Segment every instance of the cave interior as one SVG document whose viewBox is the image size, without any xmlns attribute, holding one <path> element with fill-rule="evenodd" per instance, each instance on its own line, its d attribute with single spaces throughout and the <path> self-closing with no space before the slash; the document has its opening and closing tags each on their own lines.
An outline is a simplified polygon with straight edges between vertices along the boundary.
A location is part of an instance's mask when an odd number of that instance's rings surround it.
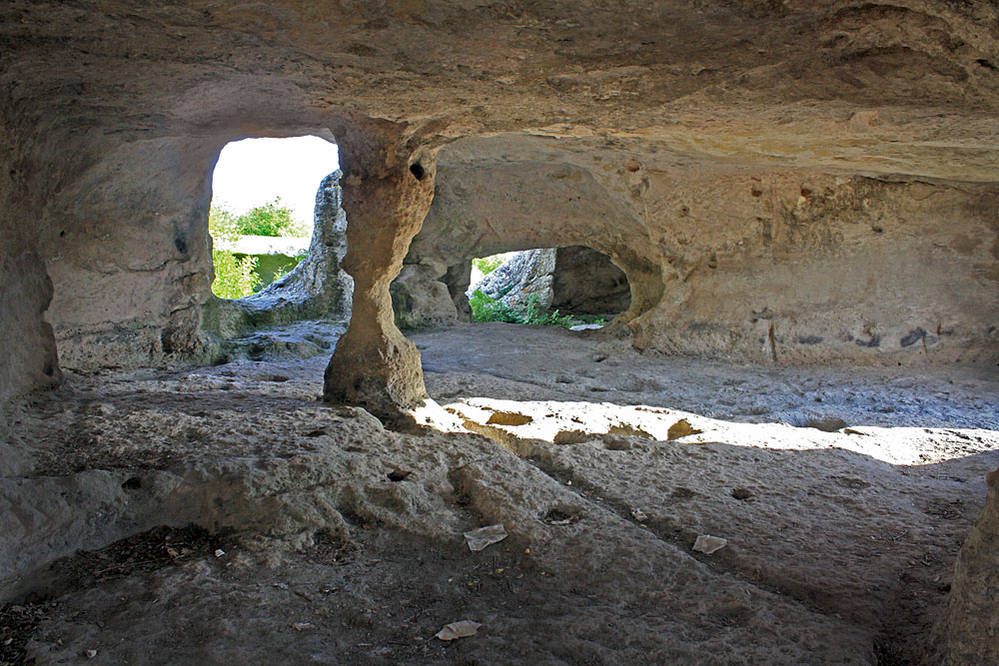
<svg viewBox="0 0 999 666">
<path fill-rule="evenodd" d="M 235 663 L 999 663 L 999 8 L 990 0 L 564 2 L 223 2 L 204 0 L 9 0 L 0 14 L 0 663 Z M 318 189 L 311 252 L 295 271 L 247 299 L 229 301 L 212 296 L 211 175 L 224 145 L 243 138 L 316 136 L 337 144 L 341 165 Z M 598 331 L 469 321 L 470 259 L 532 248 L 559 248 L 553 279 L 559 300 L 616 316 Z M 478 528 L 503 537 L 477 550 Z"/>
</svg>

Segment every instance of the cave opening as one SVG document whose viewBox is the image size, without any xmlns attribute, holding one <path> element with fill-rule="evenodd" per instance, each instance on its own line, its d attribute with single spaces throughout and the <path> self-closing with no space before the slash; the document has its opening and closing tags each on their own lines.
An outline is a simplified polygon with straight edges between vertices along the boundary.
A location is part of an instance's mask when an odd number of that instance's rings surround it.
<svg viewBox="0 0 999 666">
<path fill-rule="evenodd" d="M 329 139 L 309 135 L 285 138 L 250 138 L 229 142 L 221 151 L 212 174 L 212 200 L 209 218 L 209 231 L 213 241 L 212 259 L 214 275 L 211 292 L 219 298 L 236 299 L 252 296 L 289 273 L 304 260 L 311 246 L 317 190 L 324 178 L 339 168 L 338 146 Z"/>
<path fill-rule="evenodd" d="M 230 142 L 222 149 L 213 172 L 212 202 L 208 222 L 212 242 L 213 274 L 212 295 L 202 307 L 201 329 L 215 342 L 214 363 L 224 363 L 237 358 L 259 359 L 274 356 L 328 354 L 348 323 L 354 282 L 339 266 L 347 250 L 346 232 L 347 220 L 340 187 L 339 150 L 331 131 L 321 130 L 309 135 L 278 139 L 260 138 Z"/>
<path fill-rule="evenodd" d="M 463 295 L 468 299 L 473 322 L 499 321 L 513 323 L 551 325 L 580 330 L 601 328 L 630 307 L 631 300 L 630 287 L 627 276 L 607 255 L 583 245 L 573 245 L 555 248 L 538 248 L 516 252 L 509 252 L 472 259 L 468 286 Z"/>
</svg>

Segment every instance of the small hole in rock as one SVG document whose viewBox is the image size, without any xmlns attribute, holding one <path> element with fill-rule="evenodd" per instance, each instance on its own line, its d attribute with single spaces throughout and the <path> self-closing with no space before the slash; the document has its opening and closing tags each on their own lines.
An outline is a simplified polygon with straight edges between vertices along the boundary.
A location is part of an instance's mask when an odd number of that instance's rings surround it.
<svg viewBox="0 0 999 666">
<path fill-rule="evenodd" d="M 400 482 L 408 478 L 413 472 L 406 470 L 395 469 L 387 475 L 389 480 L 393 482 Z"/>
<path fill-rule="evenodd" d="M 426 172 L 423 166 L 418 162 L 416 162 L 409 166 L 411 172 L 414 176 L 418 180 L 422 181 L 426 176 Z"/>
<path fill-rule="evenodd" d="M 137 477 L 131 477 L 125 481 L 121 485 L 121 487 L 126 490 L 133 490 L 140 489 L 142 484 L 141 478 Z"/>
<path fill-rule="evenodd" d="M 290 377 L 275 374 L 273 375 L 268 375 L 262 378 L 264 381 L 277 383 L 281 383 L 289 381 Z"/>
<path fill-rule="evenodd" d="M 579 521 L 581 517 L 579 513 L 575 510 L 563 507 L 556 507 L 548 512 L 544 517 L 544 521 L 553 525 L 568 525 Z"/>
</svg>

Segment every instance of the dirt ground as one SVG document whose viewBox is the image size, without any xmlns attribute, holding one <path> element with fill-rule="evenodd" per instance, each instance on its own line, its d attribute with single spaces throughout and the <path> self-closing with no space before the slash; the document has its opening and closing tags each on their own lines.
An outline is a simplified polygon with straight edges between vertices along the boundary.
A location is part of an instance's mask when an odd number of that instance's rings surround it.
<svg viewBox="0 0 999 666">
<path fill-rule="evenodd" d="M 933 627 L 946 599 L 956 553 L 985 500 L 984 474 L 999 467 L 999 374 L 995 368 L 810 368 L 746 366 L 637 353 L 623 338 L 504 324 L 477 324 L 412 335 L 423 355 L 427 388 L 439 407 L 426 410 L 428 420 L 467 432 L 410 435 L 388 431 L 364 411 L 319 402 L 327 354 L 296 359 L 296 335 L 334 335 L 340 328 L 315 325 L 255 337 L 247 358 L 212 367 L 70 375 L 63 387 L 9 408 L 0 453 L 0 599 L 0 663 L 200 663 L 897 664 L 932 662 Z M 502 523 L 508 537 L 476 553 L 467 548 L 463 532 Z M 479 622 L 478 634 L 449 642 L 434 637 L 445 624 L 460 620 Z M 709 554 L 691 549 L 703 534 L 725 539 L 723 547 Z"/>
</svg>

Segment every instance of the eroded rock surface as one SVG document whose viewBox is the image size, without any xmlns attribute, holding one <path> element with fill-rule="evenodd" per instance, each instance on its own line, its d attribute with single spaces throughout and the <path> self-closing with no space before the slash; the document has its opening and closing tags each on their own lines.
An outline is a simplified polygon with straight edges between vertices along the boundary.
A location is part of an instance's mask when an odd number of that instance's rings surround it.
<svg viewBox="0 0 999 666">
<path fill-rule="evenodd" d="M 938 630 L 942 648 L 941 656 L 947 664 L 988 663 L 999 661 L 999 577 L 999 469 L 989 474 L 987 478 L 989 489 L 985 507 L 966 539 L 957 560 L 947 614 Z"/>
<path fill-rule="evenodd" d="M 606 254 L 627 276 L 632 302 L 618 320 L 630 328 L 638 347 L 720 358 L 786 363 L 848 361 L 880 364 L 993 363 L 999 353 L 999 290 L 994 288 L 997 269 L 999 193 L 993 185 L 930 182 L 903 177 L 848 176 L 817 170 L 737 167 L 725 164 L 692 164 L 663 152 L 636 159 L 585 142 L 508 136 L 458 141 L 441 151 L 439 185 L 428 217 L 406 260 L 437 269 L 471 256 L 485 256 L 501 251 L 582 244 Z"/>
<path fill-rule="evenodd" d="M 490 436 L 394 433 L 361 409 L 328 406 L 315 400 L 326 359 L 246 362 L 182 371 L 151 370 L 70 376 L 66 386 L 9 410 L 1 445 L 0 596 L 36 619 L 13 638 L 38 660 L 78 659 L 90 649 L 107 661 L 286 660 L 452 663 L 456 659 L 651 663 L 698 661 L 707 653 L 724 663 L 869 663 L 887 657 L 917 659 L 929 648 L 927 627 L 944 611 L 959 542 L 984 504 L 984 471 L 996 467 L 996 380 L 973 367 L 930 370 L 917 375 L 903 368 L 763 369 L 641 355 L 622 342 L 550 329 L 493 324 L 419 334 L 431 396 L 491 432 Z M 441 626 L 462 618 L 482 623 L 479 634 L 446 647 L 431 637 Z M 499 522 L 510 536 L 478 553 L 470 553 L 462 533 Z M 840 417 L 853 428 L 833 433 L 785 423 L 812 419 L 815 410 Z M 685 418 L 702 433 L 667 443 L 655 428 Z M 708 556 L 691 550 L 698 534 L 727 538 L 727 547 Z M 573 443 L 553 444 L 550 435 L 571 428 L 582 433 Z M 775 412 L 759 412 L 762 393 Z M 563 349 L 562 364 L 549 351 Z"/>
<path fill-rule="evenodd" d="M 347 252 L 341 266 L 354 280 L 351 320 L 347 331 L 339 341 L 325 373 L 324 392 L 328 401 L 361 406 L 394 426 L 402 427 L 413 422 L 409 411 L 423 404 L 426 398 L 419 355 L 415 347 L 396 327 L 389 286 L 399 274 L 412 237 L 418 232 L 434 194 L 434 155 L 407 155 L 397 132 L 387 128 L 377 141 L 370 133 L 356 143 L 343 145 L 344 162 L 356 165 L 343 183 L 345 206 L 351 213 L 347 229 Z"/>
<path fill-rule="evenodd" d="M 463 207 L 482 248 L 551 247 L 598 237 L 601 250 L 627 273 L 633 290 L 631 315 L 640 344 L 665 350 L 806 361 L 835 358 L 897 360 L 995 359 L 995 151 L 999 38 L 995 3 L 914 0 L 892 5 L 851 2 L 728 2 L 712 5 L 622 3 L 609 8 L 574 2 L 490 8 L 433 0 L 403 7 L 339 5 L 317 8 L 290 0 L 257 7 L 179 3 L 144 6 L 113 0 L 94 6 L 15 0 L 4 5 L 0 19 L 3 48 L 4 216 L 5 258 L 39 256 L 55 288 L 47 314 L 67 367 L 146 365 L 204 352 L 199 310 L 208 297 L 207 209 L 211 164 L 226 141 L 247 136 L 348 135 L 370 121 L 394 123 L 404 129 L 410 150 L 448 146 L 441 158 L 441 212 L 449 199 Z M 40 276 L 4 288 L 31 291 L 30 299 L 6 298 L 28 318 L 26 348 L 52 350 L 38 307 L 45 300 Z M 3 363 L 19 375 L 11 387 L 47 383 L 34 350 Z M 532 213 L 512 226 L 537 230 L 539 238 L 511 235 L 506 213 Z M 558 230 L 571 204 L 576 231 Z M 507 204 L 490 201 L 494 190 L 509 194 Z M 551 191 L 554 205 L 547 208 L 538 191 Z M 750 320 L 766 308 L 777 318 Z"/>
<path fill-rule="evenodd" d="M 620 317 L 638 348 L 743 361 L 950 366 L 960 360 L 994 370 L 999 344 L 996 138 L 999 134 L 999 8 L 987 0 L 716 2 L 575 2 L 483 4 L 462 2 L 366 3 L 49 2 L 10 0 L 0 13 L 0 401 L 55 382 L 63 369 L 155 366 L 207 356 L 201 308 L 209 298 L 210 258 L 207 227 L 211 167 L 225 142 L 249 136 L 322 135 L 343 144 L 349 247 L 343 266 L 355 278 L 354 319 L 325 376 L 326 397 L 361 404 L 390 419 L 425 396 L 417 352 L 394 326 L 388 290 L 425 215 L 427 232 L 411 251 L 413 263 L 448 270 L 451 257 L 482 256 L 505 250 L 584 244 L 606 254 L 629 278 L 632 305 Z M 539 573 L 531 588 L 563 594 L 547 613 L 509 621 L 461 656 L 489 661 L 528 627 L 548 629 L 523 649 L 524 661 L 549 660 L 552 626 L 537 621 L 591 603 L 577 581 L 590 579 L 608 602 L 563 632 L 586 657 L 684 661 L 718 650 L 738 661 L 872 660 L 872 630 L 756 587 L 730 572 L 719 574 L 607 506 L 596 506 L 532 464 L 470 438 L 465 445 L 483 459 L 422 460 L 447 443 L 386 445 L 385 456 L 402 450 L 439 482 L 446 467 L 475 517 L 454 510 L 453 523 L 511 519 L 530 543 L 548 543 L 539 514 L 561 521 L 583 503 L 617 552 L 572 533 L 538 557 L 546 574 L 564 570 L 565 580 L 547 589 Z M 117 492 L 101 437 L 72 439 L 92 422 L 85 416 L 64 431 L 73 452 L 95 446 L 100 455 L 78 472 L 94 482 L 64 503 L 98 509 Z M 175 635 L 163 637 L 148 598 L 136 596 L 115 625 L 133 630 L 136 616 L 168 647 L 191 635 L 174 614 Z M 34 478 L 51 501 L 78 487 L 18 448 L 3 464 L 42 472 Z M 370 492 L 373 517 L 425 506 L 385 483 Z M 210 568 L 161 574 L 162 590 L 207 588 L 221 577 Z M 69 616 L 63 657 L 86 655 L 93 635 Z M 346 603 L 360 624 L 374 601 L 395 601 L 384 591 Z M 232 636 L 253 634 L 255 612 L 247 608 Z M 134 648 L 110 640 L 99 648 L 126 661 Z M 639 627 L 624 656 L 614 630 Z M 233 644 L 223 637 L 195 656 L 205 659 Z M 232 594 L 207 595 L 206 617 Z M 247 479 L 250 455 L 243 447 L 235 465 Z M 439 655 L 390 651 L 397 662 Z M 632 583 L 614 568 L 638 561 Z M 90 593 L 112 605 L 114 586 Z M 766 633 L 805 618 L 805 629 Z M 710 602 L 691 601 L 690 592 L 708 589 Z M 168 449 L 195 433 L 174 431 Z M 761 635 L 772 644 L 764 656 L 755 651 Z M 444 274 L 449 293 L 463 277 Z M 641 609 L 637 617 L 614 614 L 622 607 Z M 648 580 L 668 580 L 667 587 L 648 590 Z M 122 446 L 143 446 L 130 431 Z M 256 605 L 274 597 L 249 592 Z M 434 618 L 433 631 L 456 617 Z"/>
<path fill-rule="evenodd" d="M 476 285 L 476 289 L 512 308 L 523 309 L 533 302 L 540 310 L 547 310 L 552 304 L 553 295 L 552 286 L 554 277 L 556 248 L 540 248 L 517 253 L 499 267 L 487 275 Z"/>
<path fill-rule="evenodd" d="M 564 313 L 583 315 L 612 315 L 629 310 L 630 305 L 630 290 L 626 275 L 603 254 L 584 246 L 570 246 L 557 249 L 552 288 L 553 292 L 552 307 Z"/>
</svg>

